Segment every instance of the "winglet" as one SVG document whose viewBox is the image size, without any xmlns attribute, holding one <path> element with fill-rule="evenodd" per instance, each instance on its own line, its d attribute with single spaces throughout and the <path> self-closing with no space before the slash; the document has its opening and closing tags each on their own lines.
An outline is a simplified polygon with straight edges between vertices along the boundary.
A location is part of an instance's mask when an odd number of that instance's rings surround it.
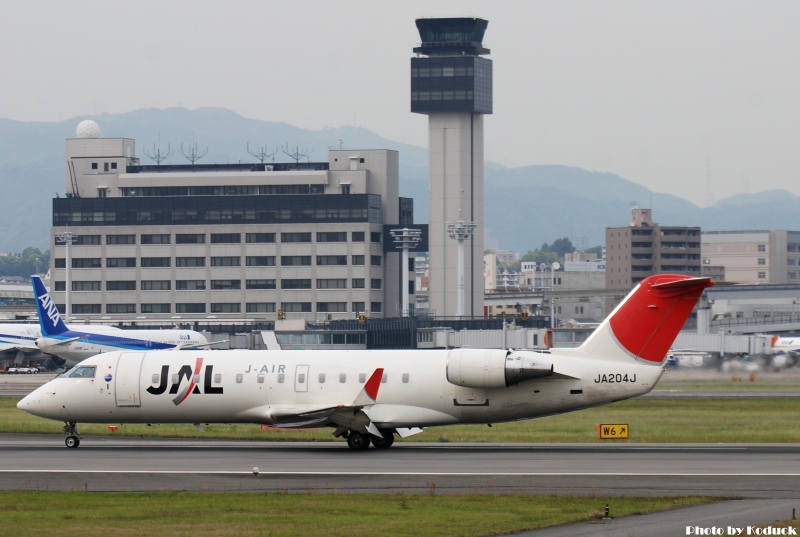
<svg viewBox="0 0 800 537">
<path fill-rule="evenodd" d="M 384 370 L 383 368 L 377 368 L 369 379 L 366 383 L 364 389 L 367 395 L 374 401 L 376 401 L 382 378 Z"/>
<path fill-rule="evenodd" d="M 39 276 L 32 276 L 33 287 L 41 331 L 44 336 L 50 336 L 60 334 L 68 331 L 67 327 L 64 323 L 55 304 Z"/>
<path fill-rule="evenodd" d="M 384 368 L 377 368 L 366 382 L 364 387 L 354 401 L 351 406 L 364 406 L 372 404 L 376 402 L 384 371 Z"/>
</svg>

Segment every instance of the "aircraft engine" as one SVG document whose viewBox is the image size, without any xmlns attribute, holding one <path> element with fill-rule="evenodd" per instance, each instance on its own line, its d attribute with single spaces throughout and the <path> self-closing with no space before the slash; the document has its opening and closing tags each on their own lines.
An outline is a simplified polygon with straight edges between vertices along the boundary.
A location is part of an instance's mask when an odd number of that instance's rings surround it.
<svg viewBox="0 0 800 537">
<path fill-rule="evenodd" d="M 447 364 L 447 379 L 450 383 L 458 386 L 474 388 L 501 388 L 511 386 L 527 380 L 549 376 L 553 374 L 553 364 L 529 352 L 513 352 L 497 349 L 456 349 L 449 352 Z"/>
</svg>

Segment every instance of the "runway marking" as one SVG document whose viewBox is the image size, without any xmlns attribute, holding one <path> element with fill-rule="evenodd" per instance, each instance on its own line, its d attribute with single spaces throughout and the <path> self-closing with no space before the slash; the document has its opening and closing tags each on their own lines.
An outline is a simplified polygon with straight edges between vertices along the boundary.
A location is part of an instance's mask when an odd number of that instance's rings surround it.
<svg viewBox="0 0 800 537">
<path fill-rule="evenodd" d="M 327 476 L 450 476 L 477 477 L 540 477 L 544 476 L 565 477 L 575 477 L 579 476 L 590 477 L 800 477 L 800 473 L 618 473 L 540 472 L 536 473 L 530 472 L 513 473 L 509 472 L 357 472 L 322 471 L 259 471 L 259 476 L 270 475 Z M 170 475 L 224 475 L 228 474 L 239 475 L 252 475 L 252 471 L 240 471 L 152 470 L 57 470 L 35 469 L 17 469 L 13 470 L 0 470 L 0 474 L 18 473 L 73 474 L 147 474 Z"/>
</svg>

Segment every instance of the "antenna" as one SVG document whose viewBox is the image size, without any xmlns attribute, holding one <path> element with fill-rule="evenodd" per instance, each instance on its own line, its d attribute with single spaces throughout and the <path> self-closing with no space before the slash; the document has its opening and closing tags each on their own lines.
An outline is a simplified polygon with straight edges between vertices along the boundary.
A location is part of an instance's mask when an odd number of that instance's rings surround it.
<svg viewBox="0 0 800 537">
<path fill-rule="evenodd" d="M 715 202 L 713 190 L 713 184 L 711 162 L 710 157 L 706 157 L 706 167 L 705 188 L 704 197 L 705 205 L 708 207 L 712 206 Z"/>
<path fill-rule="evenodd" d="M 257 152 L 254 152 L 249 149 L 249 141 L 247 147 L 247 152 L 261 162 L 263 165 L 268 158 L 272 158 L 273 164 L 275 160 L 274 156 L 277 152 L 277 147 L 274 152 L 268 153 L 267 146 L 263 146 L 259 148 Z"/>
<path fill-rule="evenodd" d="M 168 148 L 166 154 L 162 155 L 160 145 L 160 133 L 159 131 L 158 142 L 158 148 L 156 148 L 155 142 L 153 148 L 153 154 L 149 154 L 146 149 L 142 150 L 147 157 L 156 162 L 157 165 L 160 165 L 160 163 L 168 158 L 172 155 L 170 144 L 168 144 Z"/>
<path fill-rule="evenodd" d="M 197 149 L 197 144 L 194 140 L 194 134 L 193 136 L 193 141 L 194 147 L 190 144 L 188 144 L 189 150 L 189 154 L 187 155 L 183 148 L 183 142 L 181 145 L 181 153 L 186 159 L 190 161 L 193 166 L 197 161 L 207 155 L 208 151 L 208 146 L 203 154 L 198 154 Z"/>
<path fill-rule="evenodd" d="M 337 150 L 335 149 L 342 150 L 343 148 L 343 141 L 344 140 L 340 139 L 338 141 L 338 146 L 336 145 L 334 145 L 328 146 L 329 151 L 330 150 Z"/>
<path fill-rule="evenodd" d="M 297 146 L 293 152 L 289 152 L 288 142 L 287 141 L 286 148 L 282 148 L 282 152 L 294 160 L 295 160 L 296 164 L 303 158 L 308 158 L 313 151 L 306 148 L 302 153 Z M 309 160 L 310 163 L 310 157 Z"/>
</svg>

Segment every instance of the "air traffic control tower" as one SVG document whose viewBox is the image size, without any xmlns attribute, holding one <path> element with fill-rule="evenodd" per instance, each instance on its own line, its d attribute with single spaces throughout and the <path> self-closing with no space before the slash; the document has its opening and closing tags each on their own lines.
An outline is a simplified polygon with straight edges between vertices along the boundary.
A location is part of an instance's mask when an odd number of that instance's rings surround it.
<svg viewBox="0 0 800 537">
<path fill-rule="evenodd" d="M 481 56 L 491 52 L 481 44 L 489 21 L 476 18 L 431 18 L 416 20 L 422 44 L 414 49 L 416 56 L 411 59 L 411 112 L 429 115 L 429 261 L 430 279 L 429 288 L 430 306 L 437 317 L 458 315 L 459 292 L 458 269 L 458 241 L 448 234 L 448 224 L 466 223 L 467 230 L 474 223 L 474 234 L 466 241 L 464 265 L 464 315 L 483 316 L 484 272 L 483 262 L 484 246 L 484 191 L 483 114 L 492 114 L 492 61 Z"/>
</svg>

